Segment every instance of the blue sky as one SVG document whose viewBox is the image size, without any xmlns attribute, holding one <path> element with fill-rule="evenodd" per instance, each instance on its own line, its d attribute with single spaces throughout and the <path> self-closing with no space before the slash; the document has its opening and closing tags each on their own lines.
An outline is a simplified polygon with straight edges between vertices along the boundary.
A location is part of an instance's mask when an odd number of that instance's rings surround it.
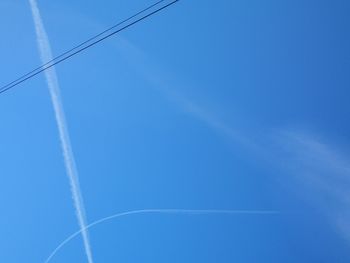
<svg viewBox="0 0 350 263">
<path fill-rule="evenodd" d="M 73 149 L 77 164 L 88 223 L 121 212 L 142 209 L 180 209 L 275 210 L 281 213 L 270 215 L 218 215 L 148 214 L 132 215 L 105 222 L 89 230 L 94 262 L 348 262 L 350 238 L 349 188 L 350 184 L 349 94 L 350 38 L 348 34 L 350 3 L 344 0 L 294 1 L 184 1 L 56 67 Z M 43 262 L 60 242 L 79 229 L 63 161 L 54 115 L 44 74 L 0 96 L 1 135 L 0 140 L 1 175 L 0 194 L 0 258 L 7 262 Z M 37 1 L 53 52 L 57 55 L 152 3 L 146 0 L 130 1 Z M 0 4 L 0 31 L 1 83 L 5 84 L 41 64 L 29 2 L 4 0 Z M 50 262 L 86 262 L 82 240 L 78 237 L 63 247 Z"/>
</svg>

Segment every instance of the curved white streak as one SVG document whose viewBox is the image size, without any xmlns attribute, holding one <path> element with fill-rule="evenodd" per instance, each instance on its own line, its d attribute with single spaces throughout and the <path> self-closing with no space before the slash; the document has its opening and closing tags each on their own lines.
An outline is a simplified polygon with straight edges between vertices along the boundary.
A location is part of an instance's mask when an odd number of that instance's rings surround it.
<svg viewBox="0 0 350 263">
<path fill-rule="evenodd" d="M 145 209 L 141 210 L 135 210 L 119 213 L 103 218 L 92 223 L 88 225 L 83 229 L 81 229 L 71 235 L 59 244 L 53 251 L 46 260 L 45 263 L 49 263 L 51 260 L 58 252 L 61 249 L 68 243 L 82 232 L 87 230 L 97 225 L 105 222 L 111 220 L 121 217 L 136 214 L 154 213 L 169 214 L 187 214 L 191 215 L 210 214 L 225 214 L 229 215 L 238 214 L 245 214 L 245 215 L 249 214 L 258 215 L 279 214 L 279 211 L 269 210 L 198 210 L 176 209 Z"/>
<path fill-rule="evenodd" d="M 84 246 L 87 257 L 89 263 L 93 263 L 92 254 L 86 224 L 85 214 L 82 196 L 81 197 L 78 175 L 72 150 L 69 135 L 67 128 L 63 107 L 61 102 L 59 86 L 55 69 L 53 67 L 46 70 L 45 74 L 52 101 L 59 133 L 60 140 L 66 169 L 70 184 L 72 196 L 76 212 L 76 214 L 83 238 Z M 29 0 L 34 21 L 39 51 L 42 62 L 45 63 L 53 58 L 48 38 L 39 11 L 36 0 Z"/>
</svg>

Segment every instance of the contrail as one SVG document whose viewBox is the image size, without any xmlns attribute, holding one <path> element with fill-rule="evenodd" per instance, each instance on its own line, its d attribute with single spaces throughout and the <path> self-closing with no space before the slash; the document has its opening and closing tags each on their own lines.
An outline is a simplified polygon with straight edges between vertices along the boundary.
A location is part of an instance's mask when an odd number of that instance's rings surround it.
<svg viewBox="0 0 350 263">
<path fill-rule="evenodd" d="M 64 246 L 81 233 L 97 225 L 113 219 L 130 215 L 151 213 L 162 214 L 179 214 L 196 215 L 215 214 L 238 215 L 238 214 L 245 215 L 265 215 L 280 214 L 280 212 L 275 210 L 196 210 L 190 209 L 192 210 L 186 209 L 144 209 L 142 210 L 135 210 L 124 212 L 118 213 L 111 216 L 106 217 L 96 221 L 88 225 L 76 232 L 71 235 L 59 244 L 53 251 L 46 260 L 45 263 L 49 263 L 52 259 Z"/>
<path fill-rule="evenodd" d="M 90 244 L 86 223 L 83 201 L 80 190 L 78 175 L 67 128 L 63 107 L 61 102 L 59 85 L 55 69 L 53 67 L 45 71 L 45 74 L 54 110 L 59 133 L 59 137 L 63 154 L 66 169 L 70 184 L 72 196 L 80 229 L 83 240 L 86 255 L 89 263 L 93 263 L 93 259 Z M 37 39 L 38 47 L 41 59 L 43 63 L 49 61 L 53 58 L 50 45 L 49 40 L 44 27 L 36 0 L 29 0 L 33 17 Z"/>
</svg>

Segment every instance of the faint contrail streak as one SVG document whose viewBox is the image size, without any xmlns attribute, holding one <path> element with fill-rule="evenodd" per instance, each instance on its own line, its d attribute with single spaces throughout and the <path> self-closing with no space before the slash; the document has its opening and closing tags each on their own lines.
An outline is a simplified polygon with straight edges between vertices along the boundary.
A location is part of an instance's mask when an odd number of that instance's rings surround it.
<svg viewBox="0 0 350 263">
<path fill-rule="evenodd" d="M 62 150 L 66 169 L 70 184 L 72 196 L 80 229 L 83 238 L 84 246 L 88 262 L 93 263 L 93 260 L 86 223 L 84 207 L 79 184 L 78 175 L 72 150 L 63 109 L 62 103 L 61 103 L 59 86 L 55 69 L 53 67 L 45 71 L 45 75 L 49 89 L 57 123 Z M 53 58 L 49 41 L 41 17 L 36 0 L 29 0 L 34 21 L 39 51 L 42 62 L 45 63 Z"/>
<path fill-rule="evenodd" d="M 77 236 L 84 231 L 104 222 L 121 217 L 136 214 L 154 213 L 163 214 L 186 214 L 190 215 L 211 214 L 222 214 L 231 215 L 235 214 L 250 215 L 248 214 L 255 215 L 263 215 L 276 214 L 280 214 L 280 211 L 270 210 L 199 210 L 177 209 L 145 209 L 143 210 L 134 210 L 115 214 L 111 216 L 106 217 L 96 221 L 88 225 L 84 228 L 74 233 L 67 238 L 56 247 L 46 260 L 45 263 L 49 263 L 51 260 L 58 252 L 61 249 L 69 242 Z"/>
</svg>

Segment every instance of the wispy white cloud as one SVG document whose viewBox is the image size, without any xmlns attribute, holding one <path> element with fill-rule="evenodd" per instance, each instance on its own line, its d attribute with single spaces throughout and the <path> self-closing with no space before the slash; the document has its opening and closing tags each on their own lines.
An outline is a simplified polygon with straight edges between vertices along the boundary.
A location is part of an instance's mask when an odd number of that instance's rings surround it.
<svg viewBox="0 0 350 263">
<path fill-rule="evenodd" d="M 294 179 L 299 182 L 297 188 L 296 193 L 304 192 L 303 197 L 311 203 L 316 203 L 330 219 L 332 223 L 341 234 L 350 238 L 350 221 L 350 214 L 344 212 L 347 208 L 350 202 L 350 162 L 348 158 L 338 150 L 314 135 L 303 132 L 291 131 L 291 130 L 280 132 L 278 136 L 274 136 L 274 140 L 279 140 L 278 146 L 269 140 L 269 135 L 257 139 L 245 132 L 239 127 L 232 127 L 225 122 L 221 121 L 219 117 L 205 107 L 202 107 L 184 95 L 179 93 L 178 88 L 164 70 L 160 69 L 148 57 L 144 52 L 125 39 L 121 38 L 118 43 L 118 49 L 128 62 L 156 89 L 157 89 L 176 105 L 179 109 L 192 116 L 220 134 L 226 136 L 236 143 L 252 153 L 254 157 L 267 162 L 275 168 L 284 169 L 283 172 L 289 176 L 296 175 Z M 281 168 L 281 163 L 285 164 Z"/>
<path fill-rule="evenodd" d="M 350 217 L 350 213 L 345 213 L 350 202 L 350 159 L 328 143 L 310 133 L 285 130 L 277 135 L 272 133 L 273 140 L 271 140 L 269 132 L 262 136 L 253 132 L 248 133 L 239 126 L 233 127 L 223 121 L 206 107 L 202 107 L 193 100 L 180 93 L 178 82 L 168 75 L 166 71 L 158 66 L 140 49 L 125 38 L 119 38 L 117 47 L 119 51 L 135 70 L 147 80 L 153 87 L 161 92 L 181 110 L 187 114 L 204 123 L 210 128 L 220 134 L 228 137 L 238 145 L 252 153 L 254 157 L 270 164 L 273 168 L 282 169 L 282 172 L 290 177 L 294 176 L 298 183 L 296 192 L 303 192 L 303 197 L 311 203 L 317 203 L 318 207 L 324 211 L 341 235 L 350 237 Z M 290 182 L 291 177 L 284 181 Z"/>
<path fill-rule="evenodd" d="M 68 132 L 64 113 L 60 95 L 60 91 L 56 72 L 53 67 L 45 71 L 46 78 L 49 89 L 57 123 L 59 134 L 65 165 L 69 180 L 77 217 L 83 239 L 86 254 L 89 263 L 93 263 L 93 259 L 90 244 L 88 233 L 86 226 L 85 210 L 79 184 L 78 174 Z M 45 63 L 53 58 L 48 38 L 43 24 L 36 0 L 29 0 L 34 21 L 39 51 L 42 63 Z"/>
<path fill-rule="evenodd" d="M 350 158 L 339 149 L 314 134 L 298 131 L 287 130 L 282 132 L 276 137 L 281 147 L 283 154 L 279 157 L 284 160 L 287 174 L 291 174 L 295 176 L 295 180 L 301 183 L 302 189 L 296 189 L 300 195 L 301 193 L 330 219 L 331 222 L 342 236 L 350 239 L 350 215 L 349 211 L 350 199 Z"/>
<path fill-rule="evenodd" d="M 180 92 L 191 84 L 181 82 L 178 78 L 173 77 L 168 71 L 161 67 L 150 58 L 144 51 L 122 36 L 118 36 L 118 41 L 114 43 L 114 45 L 119 54 L 123 57 L 128 64 L 150 84 L 152 88 L 158 91 L 179 110 L 199 121 L 203 123 L 208 127 L 219 134 L 225 136 L 238 145 L 256 153 L 260 152 L 259 146 L 255 143 L 253 139 L 245 135 L 244 132 L 237 127 L 233 127 L 229 125 L 224 121 L 220 119 L 220 117 L 207 107 L 202 106 L 195 98 L 191 98 L 187 95 Z"/>
</svg>

